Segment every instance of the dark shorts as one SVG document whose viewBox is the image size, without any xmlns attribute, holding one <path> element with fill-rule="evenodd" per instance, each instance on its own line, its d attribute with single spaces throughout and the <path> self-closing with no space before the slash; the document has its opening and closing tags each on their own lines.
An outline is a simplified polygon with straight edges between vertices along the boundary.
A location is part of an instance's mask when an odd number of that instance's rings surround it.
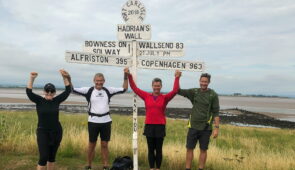
<svg viewBox="0 0 295 170">
<path fill-rule="evenodd" d="M 38 128 L 37 131 L 37 141 L 39 152 L 39 160 L 38 164 L 41 166 L 45 166 L 47 163 L 48 162 L 55 162 L 55 160 L 56 154 L 60 145 L 60 143 L 62 139 L 62 129 L 60 128 L 56 130 L 45 130 L 41 128 Z"/>
<path fill-rule="evenodd" d="M 187 141 L 186 145 L 187 149 L 193 149 L 195 148 L 198 141 L 199 141 L 200 149 L 205 150 L 209 149 L 208 148 L 209 143 L 211 134 L 212 134 L 212 130 L 198 130 L 191 128 L 189 128 L 187 135 Z"/>
<path fill-rule="evenodd" d="M 111 123 L 113 122 L 102 123 L 98 123 L 88 122 L 88 129 L 89 137 L 89 141 L 93 143 L 94 142 L 96 142 L 99 135 L 100 135 L 101 141 L 110 141 L 111 133 Z"/>
<path fill-rule="evenodd" d="M 143 136 L 144 134 L 147 137 L 162 138 L 166 136 L 166 134 L 165 125 L 161 124 L 145 124 Z"/>
</svg>

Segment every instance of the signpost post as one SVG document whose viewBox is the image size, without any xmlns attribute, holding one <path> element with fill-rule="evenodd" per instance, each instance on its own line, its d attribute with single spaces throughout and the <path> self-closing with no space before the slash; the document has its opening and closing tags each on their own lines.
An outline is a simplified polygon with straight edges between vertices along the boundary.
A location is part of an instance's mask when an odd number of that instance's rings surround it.
<svg viewBox="0 0 295 170">
<path fill-rule="evenodd" d="M 134 170 L 138 170 L 138 120 L 137 118 L 138 116 L 137 99 L 137 95 L 133 92 L 133 128 L 133 136 L 132 140 L 133 152 L 133 166 Z M 136 48 L 133 48 L 132 66 L 132 72 L 134 80 L 135 84 L 137 80 L 137 57 Z M 136 47 L 136 40 L 132 41 L 133 45 L 133 47 Z"/>
<path fill-rule="evenodd" d="M 203 71 L 205 67 L 203 62 L 195 62 L 175 60 L 159 59 L 159 57 L 179 57 L 184 56 L 184 44 L 180 42 L 160 42 L 140 41 L 143 40 L 151 40 L 151 25 L 142 23 L 145 17 L 146 11 L 144 5 L 138 0 L 128 0 L 124 5 L 122 9 L 122 16 L 126 24 L 117 24 L 117 37 L 119 41 L 85 41 L 83 48 L 83 52 L 73 51 L 66 51 L 65 57 L 66 61 L 72 63 L 91 64 L 126 67 L 132 67 L 132 72 L 135 83 L 137 78 L 137 68 L 148 69 L 181 70 L 186 71 Z M 133 95 L 133 130 L 132 141 L 134 170 L 138 170 L 138 123 L 137 114 L 138 110 L 137 105 L 137 97 L 135 93 Z M 139 57 L 146 57 L 144 58 L 138 58 Z"/>
</svg>

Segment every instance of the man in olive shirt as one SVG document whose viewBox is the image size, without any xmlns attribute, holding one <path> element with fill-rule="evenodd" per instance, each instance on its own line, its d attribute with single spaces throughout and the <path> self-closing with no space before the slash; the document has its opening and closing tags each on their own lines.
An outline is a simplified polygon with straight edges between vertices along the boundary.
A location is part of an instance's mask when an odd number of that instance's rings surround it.
<svg viewBox="0 0 295 170">
<path fill-rule="evenodd" d="M 213 136 L 215 139 L 218 135 L 219 127 L 219 102 L 217 93 L 213 90 L 207 87 L 209 86 L 211 76 L 207 73 L 203 73 L 200 77 L 199 81 L 200 85 L 200 88 L 194 88 L 185 90 L 181 89 L 179 90 L 178 94 L 187 98 L 190 100 L 193 106 L 192 108 L 192 112 L 190 115 L 188 126 L 189 128 L 187 136 L 187 141 L 186 146 L 187 150 L 186 159 L 186 170 L 190 170 L 193 158 L 194 149 L 198 141 L 200 146 L 199 165 L 199 170 L 202 170 L 205 166 L 207 155 L 207 151 L 211 134 L 212 134 L 213 124 L 214 119 L 214 125 Z"/>
</svg>

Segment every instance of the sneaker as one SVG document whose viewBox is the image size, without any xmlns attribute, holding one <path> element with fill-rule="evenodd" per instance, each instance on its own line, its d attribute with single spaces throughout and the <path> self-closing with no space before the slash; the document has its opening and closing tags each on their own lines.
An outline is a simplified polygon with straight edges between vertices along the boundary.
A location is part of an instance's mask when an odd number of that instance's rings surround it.
<svg viewBox="0 0 295 170">
<path fill-rule="evenodd" d="M 91 167 L 92 166 L 85 166 L 84 170 L 92 170 Z"/>
</svg>

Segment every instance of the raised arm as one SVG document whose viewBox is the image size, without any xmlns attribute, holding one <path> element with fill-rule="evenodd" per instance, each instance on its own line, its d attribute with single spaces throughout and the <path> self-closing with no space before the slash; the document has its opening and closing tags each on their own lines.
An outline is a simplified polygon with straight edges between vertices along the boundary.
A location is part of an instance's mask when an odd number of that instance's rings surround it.
<svg viewBox="0 0 295 170">
<path fill-rule="evenodd" d="M 178 70 L 176 70 L 175 73 L 175 78 L 174 83 L 173 90 L 166 94 L 165 97 L 165 101 L 168 102 L 178 93 L 179 87 L 179 80 L 181 76 L 181 74 L 183 73 Z"/>
<path fill-rule="evenodd" d="M 68 86 L 72 84 L 71 81 L 71 77 L 68 72 L 63 69 L 59 70 L 60 74 L 61 73 L 65 86 Z"/>
<path fill-rule="evenodd" d="M 62 92 L 62 93 L 55 97 L 56 100 L 61 103 L 62 102 L 67 99 L 67 98 L 70 94 L 72 89 L 71 86 L 71 78 L 68 72 L 63 69 L 59 70 L 59 71 L 61 74 L 62 75 L 65 86 L 65 91 Z"/>
<path fill-rule="evenodd" d="M 28 89 L 32 89 L 33 88 L 33 84 L 35 79 L 38 75 L 38 73 L 36 72 L 32 72 L 31 71 L 30 76 L 27 86 Z"/>
<path fill-rule="evenodd" d="M 38 73 L 36 72 L 32 72 L 31 71 L 30 76 L 27 86 L 26 93 L 28 97 L 32 102 L 37 103 L 42 97 L 32 92 L 33 84 L 35 79 L 38 75 Z"/>
<path fill-rule="evenodd" d="M 128 68 L 125 68 L 124 71 L 128 76 L 129 83 L 131 88 L 134 92 L 135 93 L 140 97 L 143 99 L 145 99 L 145 98 L 149 93 L 146 92 L 138 88 L 135 83 L 131 74 Z"/>
</svg>

